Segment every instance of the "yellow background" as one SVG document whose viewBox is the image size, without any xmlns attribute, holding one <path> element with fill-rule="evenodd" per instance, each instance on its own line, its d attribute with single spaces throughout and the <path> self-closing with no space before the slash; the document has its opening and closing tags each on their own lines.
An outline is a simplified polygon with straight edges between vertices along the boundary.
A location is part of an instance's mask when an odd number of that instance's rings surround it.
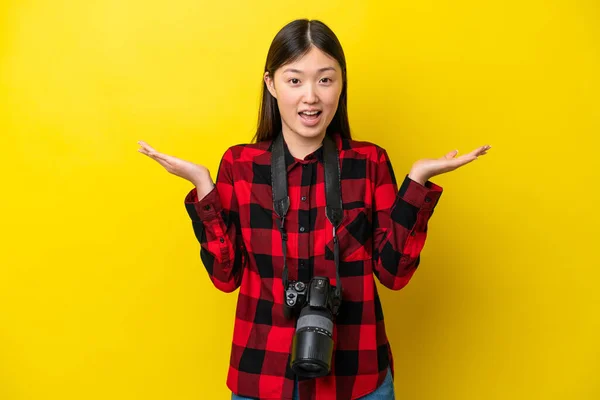
<svg viewBox="0 0 600 400">
<path fill-rule="evenodd" d="M 461 154 L 487 142 L 493 146 L 489 154 L 460 170 L 432 179 L 446 189 L 432 219 L 420 269 L 407 287 L 398 293 L 379 287 L 396 362 L 396 392 L 399 399 L 600 399 L 600 302 L 598 248 L 598 136 L 600 125 L 600 7 L 597 1 L 412 1 L 361 2 L 337 1 L 269 2 L 147 1 L 10 1 L 0 4 L 0 167 L 2 172 L 0 278 L 0 400 L 95 399 L 227 399 L 226 377 L 237 294 L 221 294 L 209 283 L 182 199 L 192 187 L 137 151 L 137 140 L 145 140 L 161 151 L 204 164 L 215 174 L 221 156 L 229 145 L 250 141 L 255 129 L 262 72 L 269 44 L 277 31 L 290 20 L 303 17 L 321 19 L 336 32 L 346 52 L 349 71 L 349 110 L 354 137 L 378 143 L 389 151 L 397 176 L 402 177 L 416 159 L 440 156 L 457 147 Z"/>
</svg>

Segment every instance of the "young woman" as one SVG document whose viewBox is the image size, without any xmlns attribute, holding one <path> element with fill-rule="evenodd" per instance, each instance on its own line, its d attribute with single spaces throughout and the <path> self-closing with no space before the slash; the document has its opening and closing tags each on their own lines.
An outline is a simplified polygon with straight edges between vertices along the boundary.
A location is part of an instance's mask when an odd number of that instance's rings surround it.
<svg viewBox="0 0 600 400">
<path fill-rule="evenodd" d="M 418 267 L 429 221 L 443 189 L 428 180 L 432 177 L 456 169 L 484 155 L 491 146 L 482 146 L 458 158 L 456 149 L 441 158 L 417 160 L 398 187 L 386 149 L 370 142 L 352 140 L 348 121 L 346 63 L 342 48 L 335 34 L 322 22 L 304 19 L 290 22 L 275 36 L 267 56 L 258 128 L 253 143 L 231 146 L 225 152 L 220 163 L 215 186 L 207 167 L 160 153 L 141 140 L 139 151 L 157 161 L 169 172 L 188 180 L 195 186 L 185 199 L 185 205 L 201 248 L 201 258 L 214 285 L 222 291 L 231 292 L 240 287 L 227 384 L 234 399 L 394 399 L 393 360 L 385 329 L 383 314 L 374 277 L 391 290 L 399 290 L 407 284 Z M 333 345 L 326 376 L 304 377 L 291 368 L 298 319 L 284 314 L 284 253 L 290 280 L 309 284 L 314 277 L 328 278 L 331 285 L 336 285 L 336 246 L 342 292 L 340 306 L 330 333 Z M 325 212 L 325 141 L 331 139 L 337 151 L 343 214 L 334 239 L 332 225 Z M 290 206 L 283 222 L 287 240 L 279 232 L 281 220 L 273 204 L 273 178 L 277 174 L 286 174 Z M 276 143 L 282 145 L 285 163 L 281 168 L 271 168 Z"/>
</svg>

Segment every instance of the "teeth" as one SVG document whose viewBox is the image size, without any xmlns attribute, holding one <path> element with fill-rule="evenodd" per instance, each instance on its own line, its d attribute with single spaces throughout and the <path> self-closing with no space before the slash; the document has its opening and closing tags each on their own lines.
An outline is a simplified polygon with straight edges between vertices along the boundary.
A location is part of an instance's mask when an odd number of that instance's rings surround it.
<svg viewBox="0 0 600 400">
<path fill-rule="evenodd" d="M 315 115 L 319 112 L 317 111 L 313 111 L 307 112 L 309 111 L 306 111 L 302 112 L 303 114 L 308 115 Z"/>
</svg>

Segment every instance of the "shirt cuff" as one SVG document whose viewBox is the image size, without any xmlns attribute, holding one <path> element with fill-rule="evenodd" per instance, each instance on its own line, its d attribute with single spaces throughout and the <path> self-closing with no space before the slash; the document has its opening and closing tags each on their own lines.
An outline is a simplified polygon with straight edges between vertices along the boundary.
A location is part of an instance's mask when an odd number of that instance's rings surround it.
<svg viewBox="0 0 600 400">
<path fill-rule="evenodd" d="M 432 210 L 436 205 L 441 195 L 443 188 L 428 180 L 424 185 L 421 184 L 409 178 L 407 174 L 400 187 L 398 195 L 404 200 L 412 205 L 421 209 Z"/>
<path fill-rule="evenodd" d="M 187 195 L 184 202 L 189 216 L 193 221 L 204 221 L 212 219 L 218 216 L 221 211 L 222 207 L 216 186 L 213 187 L 213 188 L 205 197 L 198 201 L 197 189 L 193 188 Z"/>
</svg>

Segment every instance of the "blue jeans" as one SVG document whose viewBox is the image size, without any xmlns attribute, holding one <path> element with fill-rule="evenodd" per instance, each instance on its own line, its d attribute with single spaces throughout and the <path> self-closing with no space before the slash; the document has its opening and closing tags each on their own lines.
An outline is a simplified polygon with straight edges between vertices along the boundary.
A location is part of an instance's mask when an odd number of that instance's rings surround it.
<svg viewBox="0 0 600 400">
<path fill-rule="evenodd" d="M 375 391 L 360 398 L 359 400 L 395 400 L 394 393 L 394 388 L 393 381 L 390 368 L 389 368 L 385 379 L 381 386 L 376 389 Z M 293 395 L 293 400 L 299 400 L 298 389 L 298 381 L 296 379 Z M 251 398 L 243 397 L 237 395 L 232 393 L 232 400 L 252 400 Z"/>
</svg>

